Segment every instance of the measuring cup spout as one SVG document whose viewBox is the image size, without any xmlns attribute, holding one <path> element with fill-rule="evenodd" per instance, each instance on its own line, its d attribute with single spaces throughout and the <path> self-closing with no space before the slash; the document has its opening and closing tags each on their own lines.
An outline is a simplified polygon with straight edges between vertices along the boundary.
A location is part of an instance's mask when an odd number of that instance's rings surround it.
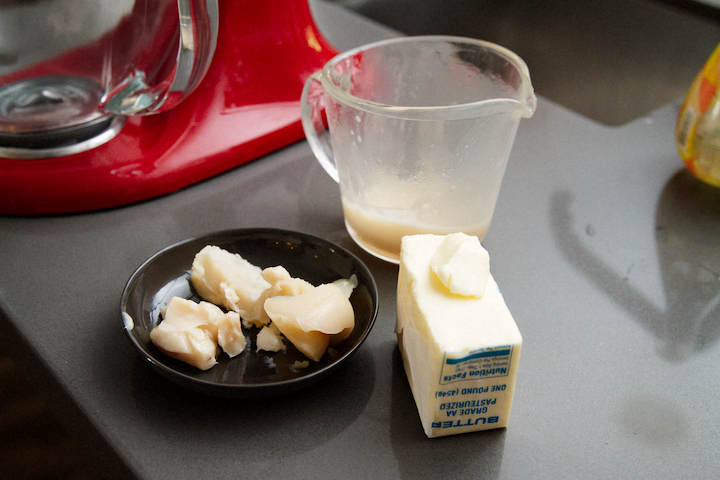
<svg viewBox="0 0 720 480">
<path fill-rule="evenodd" d="M 521 118 L 531 118 L 535 112 L 537 105 L 537 100 L 530 77 L 529 70 L 525 62 L 515 53 L 503 47 L 492 44 L 487 44 L 489 49 L 494 51 L 507 62 L 504 68 L 499 69 L 497 73 L 502 80 L 506 83 L 508 90 L 501 94 L 499 100 L 503 101 L 508 113 L 515 113 Z"/>
<path fill-rule="evenodd" d="M 523 82 L 523 87 L 521 91 L 522 95 L 520 102 L 521 107 L 520 116 L 523 118 L 530 118 L 535 112 L 537 105 L 537 98 L 534 92 L 534 90 L 528 75 L 524 75 Z"/>
<path fill-rule="evenodd" d="M 497 98 L 483 101 L 478 104 L 479 109 L 475 111 L 478 116 L 482 116 L 500 114 L 507 115 L 511 118 L 528 118 L 532 117 L 536 109 L 537 100 L 535 95 L 531 89 L 530 92 L 523 98 Z"/>
<path fill-rule="evenodd" d="M 489 97 L 474 104 L 474 114 L 479 116 L 501 114 L 519 119 L 532 117 L 535 112 L 537 105 L 537 100 L 526 66 L 518 57 L 514 73 L 507 75 L 505 86 L 497 91 L 493 92 L 495 96 L 489 95 Z"/>
</svg>

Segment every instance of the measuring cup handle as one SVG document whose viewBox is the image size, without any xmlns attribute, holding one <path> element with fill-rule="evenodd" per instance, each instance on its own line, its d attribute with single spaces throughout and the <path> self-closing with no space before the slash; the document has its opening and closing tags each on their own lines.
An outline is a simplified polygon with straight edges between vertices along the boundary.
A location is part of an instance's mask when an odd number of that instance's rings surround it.
<svg viewBox="0 0 720 480">
<path fill-rule="evenodd" d="M 333 149 L 331 144 L 329 131 L 326 125 L 324 110 L 325 105 L 322 85 L 320 81 L 320 72 L 316 72 L 309 77 L 304 86 L 301 97 L 301 120 L 305 135 L 309 144 L 319 163 L 335 182 L 339 182 L 338 172 L 335 163 Z"/>
</svg>

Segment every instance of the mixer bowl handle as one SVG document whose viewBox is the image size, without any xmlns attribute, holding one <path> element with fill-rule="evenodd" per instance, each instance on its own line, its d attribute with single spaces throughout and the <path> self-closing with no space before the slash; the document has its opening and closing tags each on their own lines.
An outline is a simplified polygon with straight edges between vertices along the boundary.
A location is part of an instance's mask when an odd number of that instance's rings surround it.
<svg viewBox="0 0 720 480">
<path fill-rule="evenodd" d="M 168 77 L 152 86 L 147 84 L 144 72 L 137 70 L 133 71 L 119 87 L 109 94 L 102 108 L 109 112 L 122 115 L 144 115 L 161 112 L 172 108 L 188 96 L 199 84 L 208 70 L 217 44 L 218 28 L 218 0 L 178 0 L 178 18 L 180 35 L 176 66 Z"/>
</svg>

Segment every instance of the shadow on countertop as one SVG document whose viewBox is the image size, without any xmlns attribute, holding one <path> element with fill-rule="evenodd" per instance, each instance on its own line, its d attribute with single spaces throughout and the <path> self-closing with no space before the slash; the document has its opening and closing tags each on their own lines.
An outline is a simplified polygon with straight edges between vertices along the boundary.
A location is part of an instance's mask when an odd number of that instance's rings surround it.
<svg viewBox="0 0 720 480">
<path fill-rule="evenodd" d="M 657 353 L 669 362 L 683 362 L 715 345 L 720 339 L 720 245 L 717 241 L 720 236 L 720 190 L 703 183 L 683 169 L 670 178 L 661 192 L 655 214 L 655 241 L 659 271 L 666 305 L 658 306 L 629 282 L 627 277 L 613 270 L 606 261 L 590 249 L 574 231 L 575 223 L 571 210 L 573 195 L 569 192 L 557 192 L 552 199 L 553 228 L 556 241 L 567 259 L 581 272 L 642 325 L 657 340 Z"/>
<path fill-rule="evenodd" d="M 4 352 L 0 351 L 0 478 L 19 480 L 63 479 L 68 480 L 94 480 L 100 478 L 94 466 L 88 461 L 85 454 L 60 423 L 45 403 L 25 379 L 14 363 Z"/>
</svg>

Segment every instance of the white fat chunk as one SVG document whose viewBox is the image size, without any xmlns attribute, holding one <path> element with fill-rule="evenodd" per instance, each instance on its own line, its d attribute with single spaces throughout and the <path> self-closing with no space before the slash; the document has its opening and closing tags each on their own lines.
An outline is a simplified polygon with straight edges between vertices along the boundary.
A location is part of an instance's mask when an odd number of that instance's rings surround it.
<svg viewBox="0 0 720 480">
<path fill-rule="evenodd" d="M 275 324 L 271 323 L 271 324 L 264 326 L 257 335 L 256 340 L 257 351 L 263 350 L 273 352 L 284 351 L 286 347 L 283 341 L 280 333 Z"/>
<path fill-rule="evenodd" d="M 299 350 L 309 358 L 318 362 L 329 346 L 331 339 L 335 345 L 345 339 L 353 329 L 355 321 L 353 308 L 343 290 L 332 284 L 324 284 L 295 296 L 277 296 L 268 298 L 265 302 L 265 310 L 280 332 Z"/>
<path fill-rule="evenodd" d="M 419 412 L 424 431 L 429 438 L 507 426 L 513 397 L 516 376 L 522 343 L 522 338 L 492 275 L 488 271 L 484 294 L 480 297 L 453 294 L 430 266 L 436 254 L 451 258 L 461 258 L 457 248 L 443 251 L 446 236 L 430 235 L 405 236 L 402 241 L 397 297 L 397 313 L 396 334 L 407 377 Z M 471 274 L 461 273 L 461 278 L 471 277 Z M 455 252 L 448 256 L 447 251 Z"/>
<path fill-rule="evenodd" d="M 218 330 L 217 333 L 218 344 L 229 357 L 233 357 L 238 355 L 244 351 L 247 345 L 247 341 L 242 328 L 239 316 L 236 312 L 228 312 L 227 316 L 214 323 Z"/>
<path fill-rule="evenodd" d="M 265 309 L 272 321 L 284 323 L 291 322 L 305 332 L 318 331 L 327 334 L 336 334 L 341 332 L 346 328 L 354 326 L 354 314 L 352 306 L 342 290 L 331 284 L 323 284 L 304 293 L 294 296 L 277 296 L 266 299 Z"/>
<path fill-rule="evenodd" d="M 287 270 L 283 267 L 278 265 L 279 266 L 265 268 L 265 269 L 261 271 L 261 276 L 271 285 L 275 284 L 283 280 L 287 280 L 291 278 L 291 276 Z"/>
<path fill-rule="evenodd" d="M 173 297 L 167 307 L 165 311 L 163 320 L 151 331 L 150 337 L 154 344 L 167 355 L 194 366 L 202 370 L 207 370 L 217 363 L 216 358 L 219 352 L 218 343 L 231 356 L 237 355 L 245 349 L 246 341 L 241 329 L 239 315 L 234 312 L 225 313 L 215 305 L 207 302 L 198 303 L 179 297 Z"/>
<path fill-rule="evenodd" d="M 349 298 L 351 295 L 353 290 L 357 287 L 358 283 L 357 277 L 354 273 L 349 279 L 339 279 L 331 283 L 338 287 L 342 291 L 345 296 Z"/>
<path fill-rule="evenodd" d="M 281 296 L 296 296 L 307 292 L 313 289 L 314 287 L 311 283 L 299 278 L 288 278 L 280 280 L 273 284 L 269 291 L 268 297 Z"/>
<path fill-rule="evenodd" d="M 195 256 L 192 266 L 191 281 L 194 288 L 203 299 L 232 311 L 238 312 L 244 322 L 253 324 L 257 323 L 262 324 L 264 298 L 263 293 L 272 285 L 263 278 L 262 271 L 259 267 L 253 265 L 239 255 L 231 253 L 216 246 L 207 245 Z"/>
<path fill-rule="evenodd" d="M 319 361 L 327 350 L 330 339 L 330 335 L 316 331 L 305 332 L 290 320 L 286 321 L 281 318 L 277 322 L 273 320 L 278 329 L 300 352 L 313 361 Z"/>
<path fill-rule="evenodd" d="M 292 277 L 284 267 L 278 266 L 262 269 L 250 263 L 239 255 L 231 253 L 216 246 L 208 245 L 195 256 L 192 266 L 191 283 L 199 295 L 205 300 L 238 314 L 243 327 L 261 327 L 258 337 L 257 350 L 278 351 L 285 348 L 281 334 L 310 359 L 318 362 L 329 346 L 335 346 L 350 336 L 354 327 L 354 314 L 349 298 L 358 284 L 356 275 L 317 287 L 302 279 Z M 229 324 L 216 324 L 218 339 L 221 347 L 232 356 L 244 350 L 246 345 L 238 343 L 245 340 L 240 325 Z"/>
<path fill-rule="evenodd" d="M 339 279 L 331 283 L 341 289 L 344 295 L 349 298 L 351 295 L 353 290 L 357 287 L 358 283 L 357 277 L 354 273 L 349 279 Z M 329 346 L 334 347 L 349 337 L 353 331 L 354 325 L 352 327 L 348 327 L 339 333 L 330 336 Z"/>
<path fill-rule="evenodd" d="M 445 237 L 430 260 L 430 267 L 444 285 L 453 293 L 460 295 L 482 297 L 490 274 L 489 265 L 489 253 L 481 246 L 479 238 L 461 233 L 454 233 Z"/>
<path fill-rule="evenodd" d="M 267 298 L 278 296 L 295 296 L 310 290 L 315 287 L 303 279 L 291 277 L 285 268 L 281 266 L 274 266 L 262 270 L 262 277 L 271 285 L 258 296 L 257 304 L 262 306 L 261 310 L 258 315 L 254 318 L 247 320 L 243 318 L 243 324 L 248 328 L 252 326 L 260 327 L 271 324 L 271 320 L 264 308 L 264 303 Z"/>
</svg>

